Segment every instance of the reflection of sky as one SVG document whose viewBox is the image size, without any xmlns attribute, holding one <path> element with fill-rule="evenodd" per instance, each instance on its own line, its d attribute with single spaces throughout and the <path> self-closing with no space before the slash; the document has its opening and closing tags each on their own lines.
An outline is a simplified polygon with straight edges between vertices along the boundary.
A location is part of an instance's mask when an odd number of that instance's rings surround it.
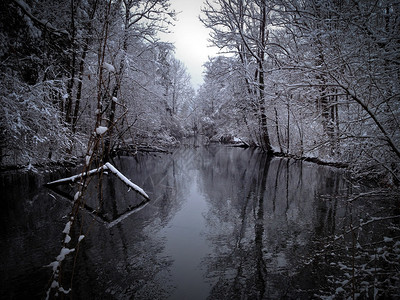
<svg viewBox="0 0 400 300">
<path fill-rule="evenodd" d="M 178 20 L 173 28 L 171 28 L 172 33 L 167 35 L 161 34 L 163 40 L 166 40 L 174 43 L 176 48 L 176 57 L 186 65 L 188 71 L 192 78 L 192 82 L 196 89 L 202 82 L 202 65 L 208 60 L 208 56 L 214 56 L 216 53 L 216 49 L 207 47 L 210 43 L 207 41 L 209 32 L 198 19 L 203 5 L 203 0 L 171 0 L 172 7 L 176 12 L 180 12 L 177 17 Z"/>
<path fill-rule="evenodd" d="M 176 290 L 171 299 L 204 299 L 208 296 L 210 287 L 204 280 L 201 268 L 201 261 L 207 255 L 208 249 L 205 238 L 202 234 L 205 226 L 205 222 L 203 214 L 206 210 L 206 203 L 203 195 L 199 192 L 197 182 L 198 172 L 193 170 L 190 174 L 190 186 L 187 193 L 180 196 L 185 200 L 182 207 L 176 214 L 165 229 L 161 233 L 165 238 L 167 242 L 164 254 L 175 261 L 171 268 L 172 284 L 176 286 Z"/>
</svg>

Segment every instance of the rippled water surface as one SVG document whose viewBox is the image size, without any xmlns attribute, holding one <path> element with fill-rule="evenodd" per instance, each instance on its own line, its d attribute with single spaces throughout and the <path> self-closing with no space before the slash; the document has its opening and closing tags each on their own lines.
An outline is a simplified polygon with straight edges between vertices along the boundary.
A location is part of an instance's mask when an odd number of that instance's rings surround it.
<svg viewBox="0 0 400 300">
<path fill-rule="evenodd" d="M 143 200 L 110 174 L 101 179 L 102 196 L 98 193 L 100 185 L 95 177 L 86 195 L 87 207 L 81 211 L 74 225 L 70 247 L 78 250 L 68 256 L 62 269 L 63 287 L 73 289 L 67 297 L 74 299 L 290 299 L 343 295 L 339 288 L 360 291 L 368 296 L 374 291 L 368 273 L 362 278 L 344 267 L 353 265 L 348 253 L 353 252 L 353 262 L 358 259 L 354 251 L 358 247 L 347 233 L 349 228 L 358 234 L 356 243 L 372 245 L 383 248 L 384 236 L 396 235 L 398 219 L 390 218 L 383 224 L 378 222 L 372 227 L 368 224 L 362 227 L 370 233 L 365 237 L 353 230 L 372 214 L 377 217 L 396 215 L 396 204 L 373 201 L 347 201 L 353 194 L 369 193 L 361 187 L 350 186 L 344 178 L 344 174 L 336 169 L 298 161 L 279 158 L 271 158 L 257 151 L 217 146 L 205 148 L 190 148 L 180 149 L 171 154 L 140 155 L 136 158 L 122 157 L 112 163 L 124 174 L 148 193 L 152 201 L 137 211 L 131 210 Z M 72 175 L 70 170 L 48 174 L 1 174 L 2 201 L 1 205 L 0 254 L 2 274 L 1 285 L 1 299 L 40 298 L 44 296 L 51 276 L 51 269 L 46 267 L 60 252 L 62 232 L 71 208 L 71 200 L 78 187 L 70 185 L 53 190 L 43 187 L 44 182 Z M 395 275 L 389 268 L 386 278 L 374 277 L 381 281 L 388 280 L 388 286 L 384 286 L 393 295 L 397 295 Z M 396 254 L 396 238 L 389 242 L 392 254 Z M 77 239 L 80 234 L 86 235 L 77 249 Z M 372 254 L 367 251 L 365 270 Z M 99 214 L 91 213 L 98 207 Z"/>
</svg>

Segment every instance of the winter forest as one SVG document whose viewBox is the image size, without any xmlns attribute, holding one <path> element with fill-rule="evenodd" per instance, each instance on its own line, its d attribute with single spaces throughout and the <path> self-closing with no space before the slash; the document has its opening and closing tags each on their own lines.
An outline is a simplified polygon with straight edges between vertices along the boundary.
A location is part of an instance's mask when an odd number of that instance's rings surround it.
<svg viewBox="0 0 400 300">
<path fill-rule="evenodd" d="M 192 299 L 189 292 L 179 288 L 175 295 L 169 283 L 171 277 L 182 286 L 205 293 L 195 299 L 278 299 L 282 297 L 297 299 L 373 298 L 399 296 L 400 219 L 399 204 L 400 168 L 400 0 L 204 0 L 198 20 L 210 32 L 208 44 L 219 51 L 203 64 L 203 83 L 195 88 L 186 65 L 177 58 L 175 45 L 161 38 L 170 33 L 180 15 L 167 0 L 1 0 L 0 8 L 0 182 L 7 199 L 1 202 L 0 257 L 8 257 L 0 265 L 8 275 L 0 283 L 9 286 L 24 276 L 19 274 L 12 253 L 21 251 L 21 263 L 39 268 L 37 282 L 26 280 L 27 294 L 49 299 L 60 295 L 77 299 L 156 299 Z M 185 258 L 189 249 L 206 274 L 210 288 L 198 288 L 204 278 L 189 280 L 198 270 L 187 270 L 190 263 L 175 264 Z M 182 222 L 188 222 L 191 233 L 184 232 Z M 17 287 L 6 296 L 25 290 Z"/>
<path fill-rule="evenodd" d="M 399 2 L 388 1 L 205 1 L 203 7 L 202 23 L 211 30 L 210 42 L 220 49 L 220 56 L 210 58 L 205 65 L 204 83 L 196 92 L 192 87 L 184 65 L 174 57 L 174 46 L 161 41 L 158 37 L 176 17 L 167 1 L 31 1 L 14 0 L 1 2 L 1 166 L 34 164 L 66 160 L 100 150 L 105 157 L 120 149 L 136 149 L 142 145 L 175 145 L 183 137 L 201 134 L 208 142 L 238 138 L 246 145 L 260 147 L 266 151 L 297 157 L 309 157 L 346 164 L 359 175 L 372 175 L 390 185 L 399 183 L 400 140 L 399 61 Z M 99 149 L 89 149 L 100 139 Z"/>
</svg>

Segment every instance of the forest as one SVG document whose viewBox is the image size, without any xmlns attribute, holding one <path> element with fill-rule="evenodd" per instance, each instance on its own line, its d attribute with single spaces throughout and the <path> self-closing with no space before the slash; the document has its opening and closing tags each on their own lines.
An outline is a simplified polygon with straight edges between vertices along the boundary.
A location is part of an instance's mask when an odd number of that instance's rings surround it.
<svg viewBox="0 0 400 300">
<path fill-rule="evenodd" d="M 197 91 L 191 85 L 189 75 L 183 63 L 174 56 L 174 45 L 161 41 L 159 32 L 166 33 L 177 17 L 168 0 L 73 0 L 63 1 L 6 0 L 0 2 L 1 82 L 0 164 L 2 168 L 23 167 L 96 158 L 108 159 L 119 151 L 133 153 L 151 147 L 166 148 L 179 145 L 183 137 L 200 135 L 206 143 L 239 141 L 243 146 L 258 147 L 268 153 L 283 156 L 314 159 L 324 163 L 341 163 L 356 175 L 369 178 L 387 186 L 397 186 L 400 181 L 400 2 L 392 0 L 367 1 L 345 0 L 318 0 L 308 1 L 286 0 L 206 0 L 202 7 L 201 23 L 211 30 L 210 43 L 220 50 L 220 55 L 209 59 L 204 66 L 204 82 Z"/>
<path fill-rule="evenodd" d="M 0 254 L 4 278 L 0 278 L 0 297 L 18 298 L 153 299 L 179 299 L 286 298 L 355 299 L 399 297 L 399 282 L 400 90 L 400 0 L 204 0 L 198 20 L 210 31 L 209 43 L 220 51 L 204 63 L 203 83 L 195 89 L 185 64 L 177 58 L 174 44 L 164 41 L 161 36 L 169 33 L 180 16 L 169 0 L 1 0 L 0 8 L 0 187 L 5 197 L 0 203 Z"/>
</svg>

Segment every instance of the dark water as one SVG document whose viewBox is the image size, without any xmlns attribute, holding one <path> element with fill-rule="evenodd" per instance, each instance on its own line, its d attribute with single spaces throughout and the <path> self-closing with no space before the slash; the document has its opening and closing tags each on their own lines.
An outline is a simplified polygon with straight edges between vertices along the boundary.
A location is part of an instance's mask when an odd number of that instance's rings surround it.
<svg viewBox="0 0 400 300">
<path fill-rule="evenodd" d="M 76 248 L 78 236 L 86 235 L 75 253 L 68 255 L 62 269 L 62 285 L 66 289 L 72 286 L 72 291 L 64 298 L 81 299 L 294 299 L 324 298 L 329 296 L 369 298 L 373 296 L 395 298 L 399 296 L 399 266 L 400 256 L 398 199 L 392 195 L 372 192 L 362 187 L 349 184 L 342 172 L 336 169 L 288 159 L 270 158 L 256 151 L 217 147 L 181 149 L 172 154 L 152 155 L 139 155 L 136 159 L 124 156 L 113 164 L 149 194 L 151 201 L 140 210 L 132 212 L 131 208 L 143 200 L 112 175 L 105 176 L 101 182 L 102 197 L 98 196 L 99 185 L 95 177 L 86 195 L 88 209 L 82 209 L 73 227 L 70 248 Z M 51 269 L 47 266 L 60 253 L 63 228 L 71 208 L 71 198 L 77 190 L 76 186 L 65 186 L 56 191 L 42 187 L 45 182 L 73 174 L 64 171 L 50 174 L 1 174 L 1 180 L 0 235 L 1 299 L 39 299 L 44 297 L 51 277 Z M 362 192 L 367 196 L 347 202 Z M 98 206 L 101 212 L 96 216 L 90 212 Z"/>
</svg>

